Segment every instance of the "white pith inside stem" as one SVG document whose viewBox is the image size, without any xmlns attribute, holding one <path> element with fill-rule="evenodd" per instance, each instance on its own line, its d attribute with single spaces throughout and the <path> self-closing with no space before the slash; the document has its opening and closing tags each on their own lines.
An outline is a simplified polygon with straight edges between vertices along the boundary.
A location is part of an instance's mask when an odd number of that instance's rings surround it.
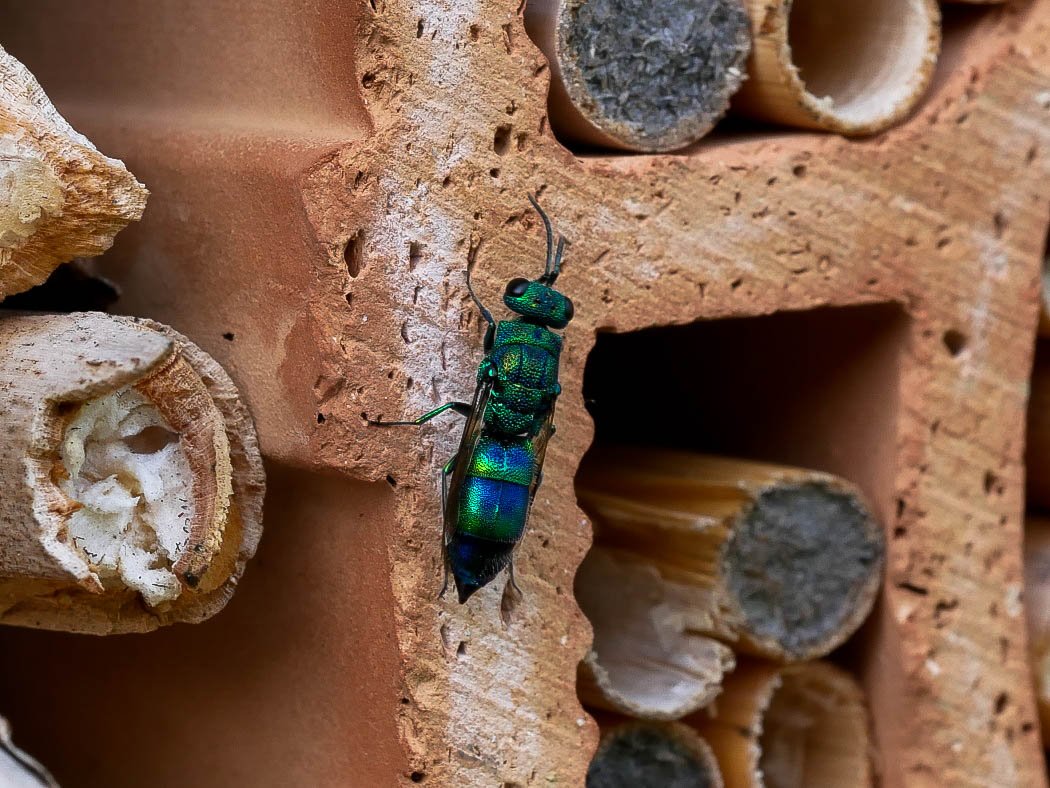
<svg viewBox="0 0 1050 788">
<path fill-rule="evenodd" d="M 153 607 L 177 599 L 183 587 L 171 568 L 187 540 L 194 512 L 192 471 L 175 432 L 152 403 L 135 389 L 127 387 L 83 404 L 68 423 L 61 448 L 61 462 L 69 475 L 58 484 L 65 494 L 81 506 L 69 517 L 69 538 L 107 589 L 117 582 L 139 592 L 146 603 Z"/>
</svg>

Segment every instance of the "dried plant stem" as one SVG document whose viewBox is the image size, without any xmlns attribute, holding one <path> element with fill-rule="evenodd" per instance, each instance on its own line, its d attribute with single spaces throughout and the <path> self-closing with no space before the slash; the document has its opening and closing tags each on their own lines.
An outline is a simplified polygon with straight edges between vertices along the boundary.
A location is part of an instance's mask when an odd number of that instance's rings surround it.
<svg viewBox="0 0 1050 788">
<path fill-rule="evenodd" d="M 525 6 L 526 30 L 548 58 L 551 67 L 550 116 L 553 129 L 564 139 L 586 145 L 649 152 L 675 150 L 703 137 L 728 108 L 730 98 L 741 86 L 750 43 L 747 15 L 740 0 L 699 0 L 689 3 L 653 3 L 646 0 L 533 0 Z"/>
<path fill-rule="evenodd" d="M 74 131 L 55 109 L 31 73 L 18 61 L 0 48 L 0 244 L 0 299 L 42 283 L 55 267 L 76 257 L 96 255 L 109 248 L 115 235 L 130 222 L 141 218 L 148 192 L 119 161 L 102 155 L 84 136 Z"/>
<path fill-rule="evenodd" d="M 715 705 L 690 720 L 713 748 L 728 788 L 790 788 L 794 786 L 834 786 L 838 788 L 867 788 L 873 784 L 869 719 L 861 688 L 849 674 L 829 664 L 813 662 L 779 667 L 768 663 L 749 662 L 740 666 L 726 681 L 723 693 Z"/>
<path fill-rule="evenodd" d="M 940 15 L 936 0 L 875 0 L 857 5 L 826 0 L 748 0 L 754 43 L 749 68 L 749 78 L 734 101 L 734 109 L 757 118 L 794 126 L 834 131 L 849 135 L 871 135 L 903 120 L 911 112 L 931 81 L 940 46 Z"/>
<path fill-rule="evenodd" d="M 718 764 L 708 744 L 691 727 L 678 723 L 629 722 L 617 725 L 606 731 L 590 766 L 587 777 L 587 788 L 640 788 L 646 786 L 659 786 L 663 788 L 722 788 L 723 784 Z"/>
<path fill-rule="evenodd" d="M 254 548 L 260 534 L 263 475 L 254 430 L 233 385 L 214 361 L 180 335 L 157 323 L 91 313 L 66 315 L 11 315 L 0 318 L 0 404 L 7 436 L 0 453 L 0 623 L 98 633 L 145 631 L 173 621 L 198 621 L 222 609 Z"/>
<path fill-rule="evenodd" d="M 587 455 L 576 480 L 580 502 L 594 519 L 597 546 L 623 573 L 648 573 L 662 589 L 663 605 L 685 621 L 688 631 L 729 641 L 739 650 L 779 660 L 803 660 L 821 656 L 843 642 L 867 616 L 881 581 L 885 537 L 858 489 L 844 480 L 819 472 L 685 452 L 597 446 Z"/>
</svg>

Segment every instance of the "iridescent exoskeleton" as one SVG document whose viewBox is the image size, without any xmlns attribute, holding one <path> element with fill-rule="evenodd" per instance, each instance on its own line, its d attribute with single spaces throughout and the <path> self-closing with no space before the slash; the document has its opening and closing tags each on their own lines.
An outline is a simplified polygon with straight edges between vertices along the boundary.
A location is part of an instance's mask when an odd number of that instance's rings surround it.
<svg viewBox="0 0 1050 788">
<path fill-rule="evenodd" d="M 546 230 L 546 261 L 544 274 L 535 280 L 516 278 L 507 284 L 502 301 L 518 318 L 496 322 L 472 289 L 468 269 L 466 286 L 488 325 L 484 343 L 486 355 L 478 368 L 476 389 L 472 402 L 449 402 L 409 422 L 371 422 L 378 426 L 420 425 L 449 410 L 467 417 L 458 451 L 444 466 L 441 474 L 446 586 L 449 571 L 454 576 L 461 604 L 508 567 L 513 584 L 513 551 L 523 536 L 531 505 L 542 479 L 542 468 L 547 445 L 554 432 L 555 403 L 560 393 L 559 370 L 562 337 L 551 329 L 564 329 L 574 315 L 572 300 L 553 288 L 561 268 L 565 239 L 560 236 L 555 252 L 551 222 L 532 196 L 528 198 L 542 219 Z"/>
</svg>

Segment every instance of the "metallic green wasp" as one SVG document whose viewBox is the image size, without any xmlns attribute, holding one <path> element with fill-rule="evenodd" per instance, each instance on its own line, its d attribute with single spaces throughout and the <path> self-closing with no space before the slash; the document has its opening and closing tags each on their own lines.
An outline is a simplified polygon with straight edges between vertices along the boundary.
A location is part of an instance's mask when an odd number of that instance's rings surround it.
<svg viewBox="0 0 1050 788">
<path fill-rule="evenodd" d="M 484 342 L 486 354 L 478 369 L 476 390 L 472 402 L 449 402 L 409 422 L 370 422 L 377 426 L 421 425 L 450 410 L 467 418 L 458 452 L 444 466 L 441 473 L 444 534 L 445 591 L 450 571 L 454 578 L 461 604 L 508 567 L 513 579 L 513 551 L 522 538 L 531 505 L 542 479 L 542 468 L 547 444 L 555 431 L 554 412 L 561 387 L 558 380 L 562 337 L 550 329 L 564 329 L 575 314 L 571 300 L 553 288 L 560 271 L 565 239 L 561 235 L 555 252 L 551 222 L 531 194 L 528 198 L 544 223 L 546 234 L 546 261 L 544 274 L 535 280 L 517 278 L 508 282 L 503 297 L 504 304 L 520 317 L 496 322 L 474 292 L 467 270 L 467 287 L 488 326 Z"/>
</svg>

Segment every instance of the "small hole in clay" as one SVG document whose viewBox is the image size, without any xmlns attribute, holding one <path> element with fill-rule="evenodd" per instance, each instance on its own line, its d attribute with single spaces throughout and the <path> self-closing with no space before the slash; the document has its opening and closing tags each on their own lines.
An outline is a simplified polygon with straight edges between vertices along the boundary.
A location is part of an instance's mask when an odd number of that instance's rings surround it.
<svg viewBox="0 0 1050 788">
<path fill-rule="evenodd" d="M 360 273 L 363 266 L 363 231 L 359 231 L 348 239 L 343 252 L 343 256 L 349 276 L 355 279 Z"/>
<path fill-rule="evenodd" d="M 960 355 L 966 347 L 968 341 L 966 335 L 955 329 L 949 329 L 943 333 L 942 340 L 944 345 L 953 357 Z"/>
<path fill-rule="evenodd" d="M 322 424 L 326 422 L 326 418 L 321 412 L 317 413 L 316 420 L 318 424 Z"/>
<path fill-rule="evenodd" d="M 419 771 L 411 772 L 410 778 L 413 783 L 422 783 L 425 779 L 427 775 L 423 772 Z"/>
<path fill-rule="evenodd" d="M 509 151 L 512 128 L 511 124 L 504 124 L 497 127 L 494 134 L 493 145 L 494 152 L 501 156 L 505 155 Z"/>
<path fill-rule="evenodd" d="M 229 341 L 233 341 L 235 338 L 235 334 L 232 332 L 226 332 L 222 335 L 225 340 Z"/>
</svg>

